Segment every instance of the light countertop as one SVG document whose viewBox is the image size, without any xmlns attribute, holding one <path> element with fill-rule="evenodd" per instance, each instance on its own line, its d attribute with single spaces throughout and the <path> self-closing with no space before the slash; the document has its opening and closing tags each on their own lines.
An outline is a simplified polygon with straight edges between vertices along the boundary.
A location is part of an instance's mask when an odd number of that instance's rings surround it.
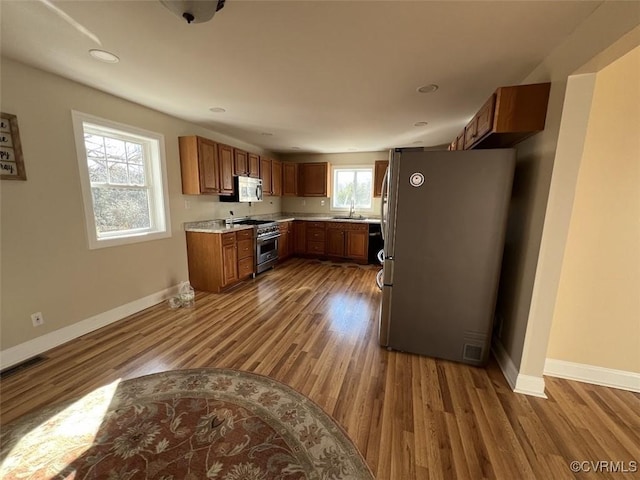
<svg viewBox="0 0 640 480">
<path fill-rule="evenodd" d="M 360 216 L 356 216 L 352 218 L 336 218 L 324 215 L 304 214 L 286 214 L 262 215 L 256 216 L 251 218 L 281 222 L 298 220 L 309 221 L 324 221 L 354 223 L 379 224 L 380 218 L 371 218 Z M 253 225 L 226 225 L 224 220 L 205 220 L 207 221 L 189 222 L 184 224 L 185 231 L 207 233 L 223 233 L 249 229 L 253 229 Z"/>
</svg>

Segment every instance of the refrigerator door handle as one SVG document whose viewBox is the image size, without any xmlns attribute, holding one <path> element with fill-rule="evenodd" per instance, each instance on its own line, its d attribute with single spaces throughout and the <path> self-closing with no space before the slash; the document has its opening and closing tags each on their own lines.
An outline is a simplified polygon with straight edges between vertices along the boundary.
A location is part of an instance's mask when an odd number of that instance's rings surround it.
<svg viewBox="0 0 640 480">
<path fill-rule="evenodd" d="M 382 281 L 383 270 L 382 269 L 377 273 L 376 278 L 376 283 L 378 287 L 381 291 L 383 290 L 383 286 Z"/>
<path fill-rule="evenodd" d="M 384 264 L 384 251 L 382 248 L 377 254 L 377 258 L 380 264 Z"/>
<path fill-rule="evenodd" d="M 385 203 L 387 200 L 388 195 L 387 194 L 387 187 L 389 168 L 388 166 L 383 177 L 381 191 L 381 230 L 382 240 L 385 240 L 386 221 L 385 214 Z"/>
</svg>

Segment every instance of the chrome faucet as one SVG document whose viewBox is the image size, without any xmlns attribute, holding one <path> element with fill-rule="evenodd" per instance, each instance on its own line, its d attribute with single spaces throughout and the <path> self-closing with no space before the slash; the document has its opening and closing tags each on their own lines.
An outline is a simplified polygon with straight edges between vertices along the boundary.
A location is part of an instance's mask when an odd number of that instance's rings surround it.
<svg viewBox="0 0 640 480">
<path fill-rule="evenodd" d="M 355 212 L 355 201 L 353 197 L 352 198 L 350 204 L 349 217 L 352 218 Z"/>
</svg>

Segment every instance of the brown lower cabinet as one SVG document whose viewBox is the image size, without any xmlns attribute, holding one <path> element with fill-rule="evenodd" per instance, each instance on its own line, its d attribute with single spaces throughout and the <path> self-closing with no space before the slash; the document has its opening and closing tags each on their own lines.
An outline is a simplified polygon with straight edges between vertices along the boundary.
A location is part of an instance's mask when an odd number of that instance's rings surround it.
<svg viewBox="0 0 640 480">
<path fill-rule="evenodd" d="M 298 255 L 313 256 L 324 256 L 339 259 L 348 259 L 360 263 L 366 263 L 368 259 L 368 225 L 360 223 L 295 220 L 293 225 L 294 237 L 294 253 Z"/>
<path fill-rule="evenodd" d="M 255 273 L 255 246 L 253 228 L 224 233 L 186 232 L 189 278 L 191 285 L 198 290 L 218 293 Z M 280 234 L 278 252 L 280 262 L 294 255 L 351 260 L 358 263 L 366 263 L 368 259 L 368 225 L 361 223 L 294 220 L 279 223 Z"/>
<path fill-rule="evenodd" d="M 247 229 L 234 232 L 216 233 L 186 232 L 189 275 L 189 281 L 194 288 L 202 291 L 219 292 L 245 278 L 251 276 L 254 272 L 254 229 Z"/>
<path fill-rule="evenodd" d="M 326 254 L 330 257 L 344 258 L 363 263 L 366 263 L 368 259 L 368 225 L 360 223 L 332 222 L 326 222 Z"/>
<path fill-rule="evenodd" d="M 279 223 L 280 237 L 278 240 L 278 257 L 280 262 L 281 262 L 289 258 L 294 252 L 294 230 L 292 221 L 288 221 Z"/>
<path fill-rule="evenodd" d="M 306 221 L 297 220 L 293 222 L 293 248 L 294 254 L 302 255 L 306 253 Z"/>
</svg>

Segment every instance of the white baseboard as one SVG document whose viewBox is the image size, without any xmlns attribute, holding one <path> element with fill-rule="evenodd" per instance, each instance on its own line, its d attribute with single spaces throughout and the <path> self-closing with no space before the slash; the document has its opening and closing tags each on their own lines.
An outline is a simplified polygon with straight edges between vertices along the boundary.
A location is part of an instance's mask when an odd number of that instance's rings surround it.
<svg viewBox="0 0 640 480">
<path fill-rule="evenodd" d="M 499 340 L 494 338 L 492 344 L 492 351 L 502 372 L 513 391 L 517 393 L 544 398 L 548 398 L 544 392 L 545 388 L 544 378 L 520 374 L 517 368 Z"/>
<path fill-rule="evenodd" d="M 163 301 L 171 296 L 177 294 L 178 286 L 176 285 L 113 309 L 96 315 L 69 326 L 46 334 L 31 340 L 7 349 L 0 352 L 0 368 L 4 369 L 24 361 L 81 336 L 108 325 Z"/>
<path fill-rule="evenodd" d="M 640 373 L 611 369 L 602 367 L 547 358 L 545 364 L 544 374 L 550 376 L 573 380 L 640 393 Z"/>
</svg>

